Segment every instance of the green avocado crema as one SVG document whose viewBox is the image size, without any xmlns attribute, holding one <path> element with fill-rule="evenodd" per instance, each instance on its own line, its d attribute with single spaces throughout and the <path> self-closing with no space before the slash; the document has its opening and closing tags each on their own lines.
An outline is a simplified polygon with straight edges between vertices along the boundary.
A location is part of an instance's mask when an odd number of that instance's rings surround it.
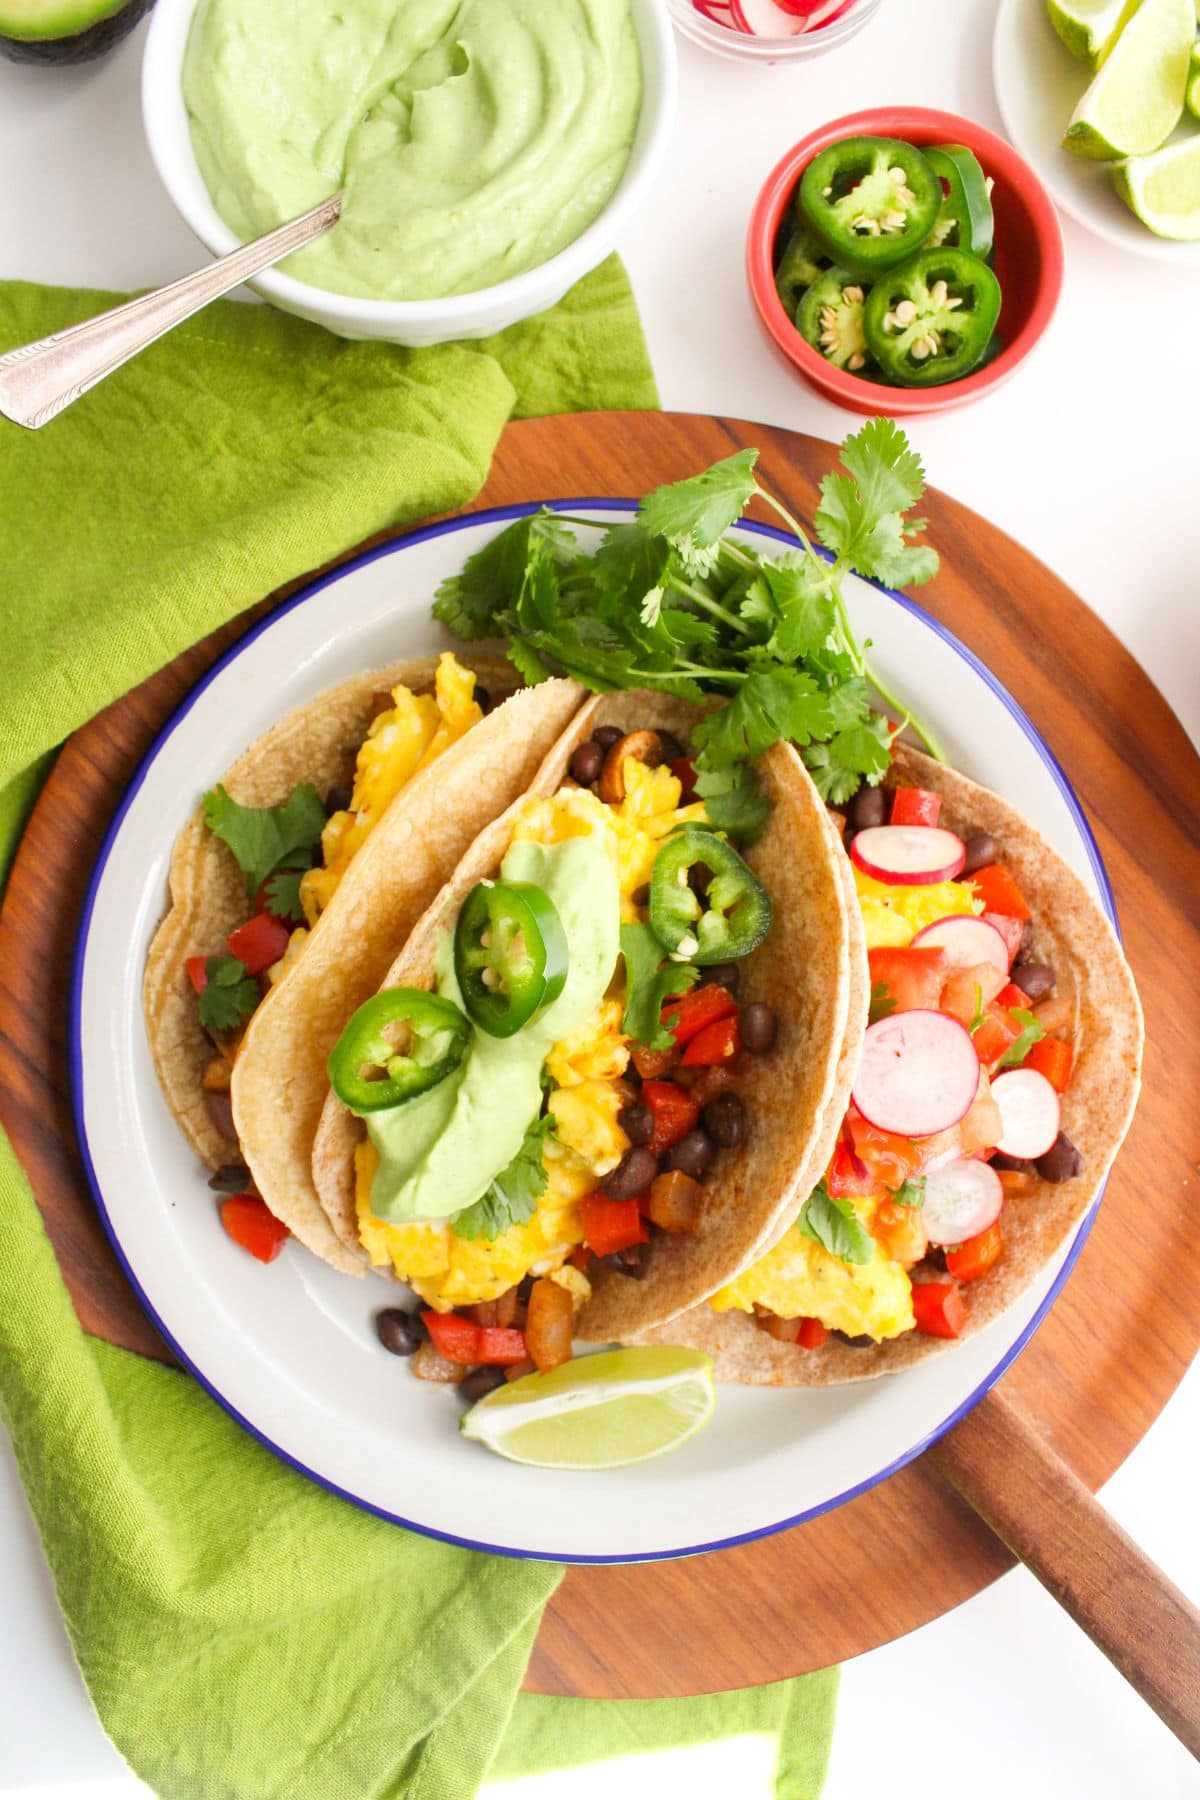
<svg viewBox="0 0 1200 1800">
<path fill-rule="evenodd" d="M 639 117 L 642 89 L 640 54 L 627 0 L 199 0 L 183 67 L 183 89 L 197 161 L 220 217 L 244 239 L 260 235 L 345 188 L 343 215 L 337 226 L 280 265 L 301 281 L 344 295 L 380 300 L 419 300 L 474 292 L 540 265 L 573 241 L 604 209 L 625 170 Z"/>
<path fill-rule="evenodd" d="M 617 875 L 601 840 L 581 836 L 549 847 L 525 840 L 512 845 L 500 866 L 503 880 L 535 883 L 548 893 L 558 911 L 567 940 L 569 963 L 565 987 L 555 1002 L 514 1036 L 499 1040 L 473 1028 L 466 1058 L 453 1076 L 407 1105 L 367 1115 L 364 1123 L 381 1160 L 371 1189 L 371 1212 L 390 1223 L 442 1219 L 476 1202 L 513 1158 L 542 1104 L 540 1073 L 550 1048 L 584 1022 L 602 1000 L 613 975 L 619 950 L 620 897 Z M 437 992 L 459 1004 L 461 998 L 454 974 L 451 934 L 442 939 L 437 962 Z"/>
</svg>

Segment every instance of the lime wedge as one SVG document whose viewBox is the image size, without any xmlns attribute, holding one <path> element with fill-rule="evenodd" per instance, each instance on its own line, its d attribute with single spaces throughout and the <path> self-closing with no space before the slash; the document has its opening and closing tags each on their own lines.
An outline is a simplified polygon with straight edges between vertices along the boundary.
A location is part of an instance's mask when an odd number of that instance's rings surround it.
<svg viewBox="0 0 1200 1800">
<path fill-rule="evenodd" d="M 1129 159 L 1114 170 L 1113 179 L 1117 192 L 1139 219 L 1153 232 L 1163 238 L 1184 241 L 1200 241 L 1200 138 L 1200 134 L 1173 144 L 1151 156 Z"/>
<path fill-rule="evenodd" d="M 1063 140 L 1064 146 L 1079 156 L 1101 160 L 1149 154 L 1163 145 L 1181 117 L 1196 23 L 1194 0 L 1143 0 L 1080 101 Z"/>
<path fill-rule="evenodd" d="M 1193 47 L 1191 54 L 1186 100 L 1187 109 L 1195 118 L 1200 119 L 1200 40 Z M 1198 10 L 1200 10 L 1200 0 L 1198 0 Z"/>
<path fill-rule="evenodd" d="M 711 1360 L 704 1353 L 680 1348 L 655 1346 L 602 1352 L 570 1361 L 549 1372 L 531 1374 L 491 1392 L 465 1413 L 460 1424 L 463 1434 L 516 1463 L 563 1469 L 608 1469 L 649 1459 L 679 1446 L 709 1421 L 715 1404 Z"/>
<path fill-rule="evenodd" d="M 1099 68 L 1115 44 L 1120 33 L 1139 4 L 1139 0 L 1047 0 L 1049 18 L 1056 32 L 1071 54 L 1094 70 Z"/>
</svg>

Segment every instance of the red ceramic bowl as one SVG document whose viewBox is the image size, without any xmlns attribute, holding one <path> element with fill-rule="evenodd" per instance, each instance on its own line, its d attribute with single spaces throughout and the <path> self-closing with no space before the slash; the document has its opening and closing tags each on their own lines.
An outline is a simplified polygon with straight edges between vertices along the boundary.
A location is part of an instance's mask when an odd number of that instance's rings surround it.
<svg viewBox="0 0 1200 1800">
<path fill-rule="evenodd" d="M 747 273 L 752 299 L 766 330 L 786 357 L 813 387 L 837 404 L 860 414 L 917 415 L 964 405 L 994 390 L 1009 378 L 1043 335 L 1057 306 L 1063 279 L 1063 240 L 1054 206 L 1036 175 L 1010 144 L 985 128 L 959 115 L 918 107 L 893 106 L 868 110 L 842 117 L 808 135 L 780 160 L 762 189 L 752 215 L 747 242 Z M 808 163 L 826 147 L 854 134 L 892 137 L 916 144 L 959 143 L 971 149 L 994 184 L 992 198 L 995 215 L 995 270 L 1002 289 L 1002 307 L 997 330 L 1003 349 L 985 368 L 941 386 L 917 390 L 874 382 L 836 368 L 804 340 L 785 311 L 773 285 L 777 240 L 800 178 Z"/>
</svg>

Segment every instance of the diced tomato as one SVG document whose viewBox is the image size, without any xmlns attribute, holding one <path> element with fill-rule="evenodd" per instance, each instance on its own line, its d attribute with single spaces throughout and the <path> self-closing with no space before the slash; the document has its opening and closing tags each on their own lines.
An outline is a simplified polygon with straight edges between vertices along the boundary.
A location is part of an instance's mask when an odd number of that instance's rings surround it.
<svg viewBox="0 0 1200 1800">
<path fill-rule="evenodd" d="M 661 1156 L 664 1151 L 677 1143 L 696 1126 L 700 1115 L 700 1105 L 690 1093 L 673 1081 L 651 1080 L 643 1083 L 639 1097 L 650 1109 L 653 1120 L 652 1134 L 647 1147 L 656 1156 Z"/>
<path fill-rule="evenodd" d="M 887 1255 L 897 1262 L 909 1266 L 921 1260 L 927 1251 L 928 1237 L 920 1207 L 901 1205 L 891 1200 L 886 1200 L 877 1207 L 871 1232 L 881 1243 Z"/>
<path fill-rule="evenodd" d="M 956 1249 L 946 1250 L 946 1263 L 949 1273 L 959 1282 L 972 1282 L 982 1277 L 996 1264 L 1003 1250 L 1003 1240 L 999 1219 Z"/>
<path fill-rule="evenodd" d="M 196 995 L 203 995 L 207 985 L 207 963 L 209 959 L 204 956 L 194 956 L 186 959 L 185 964 L 186 971 Z"/>
<path fill-rule="evenodd" d="M 682 1063 L 683 1067 L 710 1067 L 729 1062 L 739 1054 L 742 1046 L 739 1018 L 737 1013 L 713 1022 L 692 1038 L 683 1052 Z"/>
<path fill-rule="evenodd" d="M 957 1284 L 954 1280 L 947 1282 L 914 1283 L 912 1287 L 912 1301 L 917 1329 L 925 1334 L 948 1338 L 958 1338 L 967 1319 L 967 1309 Z"/>
<path fill-rule="evenodd" d="M 975 1101 L 957 1128 L 961 1149 L 964 1155 L 974 1155 L 994 1148 L 1003 1134 L 1003 1123 L 999 1107 L 992 1096 L 986 1072 L 981 1069 L 979 1087 Z"/>
<path fill-rule="evenodd" d="M 945 983 L 940 997 L 940 1010 L 953 1017 L 969 1030 L 974 1022 L 978 1008 L 996 998 L 1005 981 L 1004 977 L 992 964 L 981 964 L 970 968 L 956 970 Z"/>
<path fill-rule="evenodd" d="M 816 1317 L 805 1317 L 801 1321 L 796 1342 L 804 1349 L 814 1349 L 821 1347 L 829 1337 L 829 1330 Z"/>
<path fill-rule="evenodd" d="M 1073 1064 L 1073 1049 L 1070 1043 L 1048 1035 L 1033 1045 L 1026 1057 L 1023 1066 L 1041 1072 L 1059 1094 L 1064 1093 L 1069 1083 Z"/>
<path fill-rule="evenodd" d="M 226 940 L 231 955 L 240 959 L 244 964 L 249 976 L 257 976 L 283 957 L 288 947 L 290 933 L 286 924 L 267 913 L 259 913 L 230 934 Z"/>
<path fill-rule="evenodd" d="M 479 1328 L 479 1342 L 474 1361 L 480 1364 L 506 1366 L 522 1362 L 527 1357 L 526 1334 L 521 1330 L 496 1326 Z"/>
<path fill-rule="evenodd" d="M 696 799 L 696 772 L 694 758 L 686 756 L 670 760 L 669 767 L 680 782 L 682 791 L 681 798 L 684 804 L 691 804 Z"/>
<path fill-rule="evenodd" d="M 937 946 L 878 947 L 869 951 L 870 980 L 873 988 L 881 982 L 895 1003 L 896 1010 L 937 1010 L 949 970 L 947 953 Z"/>
<path fill-rule="evenodd" d="M 575 1247 L 567 1257 L 567 1261 L 582 1272 L 586 1273 L 591 1259 L 591 1252 L 584 1244 Z"/>
<path fill-rule="evenodd" d="M 737 1012 L 737 1004 L 733 996 L 724 988 L 716 984 L 706 984 L 665 1003 L 661 1014 L 662 1022 L 671 1033 L 677 1046 L 685 1046 L 702 1031 L 714 1022 Z"/>
<path fill-rule="evenodd" d="M 472 1321 L 454 1312 L 441 1313 L 428 1309 L 422 1311 L 421 1316 L 435 1349 L 448 1361 L 469 1365 L 479 1362 L 478 1352 L 482 1329 Z"/>
<path fill-rule="evenodd" d="M 897 787 L 893 794 L 890 822 L 894 825 L 937 827 L 943 798 L 938 792 L 912 787 Z"/>
<path fill-rule="evenodd" d="M 1021 1027 L 1012 1017 L 1010 1012 L 993 1003 L 986 1008 L 983 1021 L 972 1037 L 981 1064 L 991 1070 L 1020 1033 Z"/>
<path fill-rule="evenodd" d="M 1008 955 L 1010 969 L 1020 948 L 1024 934 L 1024 922 L 1018 917 L 1006 915 L 1001 912 L 985 912 L 982 916 L 984 921 L 996 929 L 1004 940 Z"/>
<path fill-rule="evenodd" d="M 631 1059 L 639 1076 L 645 1081 L 658 1078 L 679 1064 L 679 1050 L 673 1042 L 667 1050 L 654 1050 L 642 1045 L 634 1044 L 631 1053 Z"/>
<path fill-rule="evenodd" d="M 1008 867 L 1000 862 L 975 871 L 967 878 L 984 905 L 985 914 L 996 914 L 1027 922 L 1032 916 L 1021 890 Z"/>
<path fill-rule="evenodd" d="M 864 1165 L 875 1187 L 885 1187 L 895 1192 L 906 1180 L 918 1172 L 922 1163 L 922 1152 L 911 1140 L 900 1135 L 886 1132 L 868 1123 L 855 1111 L 848 1116 L 847 1127 L 854 1153 Z"/>
<path fill-rule="evenodd" d="M 255 1195 L 244 1194 L 230 1197 L 220 1207 L 223 1225 L 229 1236 L 240 1246 L 263 1263 L 270 1263 L 278 1256 L 290 1234 L 288 1226 L 275 1217 L 262 1199 Z"/>
<path fill-rule="evenodd" d="M 874 1192 L 878 1184 L 872 1180 L 865 1166 L 843 1139 L 838 1141 L 826 1177 L 826 1186 L 831 1197 L 840 1198 L 868 1195 Z"/>
<path fill-rule="evenodd" d="M 581 1200 L 580 1208 L 587 1244 L 596 1255 L 602 1257 L 648 1240 L 648 1232 L 636 1198 L 620 1201 L 612 1199 L 599 1190 Z"/>
<path fill-rule="evenodd" d="M 1022 989 L 1010 980 L 995 997 L 998 1005 L 1008 1011 L 1015 1007 L 1028 1008 L 1029 1002 L 1028 997 Z"/>
</svg>

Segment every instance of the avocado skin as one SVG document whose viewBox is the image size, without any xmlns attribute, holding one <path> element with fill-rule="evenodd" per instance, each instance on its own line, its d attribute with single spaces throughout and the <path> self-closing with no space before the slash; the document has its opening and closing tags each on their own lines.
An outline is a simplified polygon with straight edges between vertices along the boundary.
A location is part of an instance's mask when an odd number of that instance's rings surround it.
<svg viewBox="0 0 1200 1800">
<path fill-rule="evenodd" d="M 0 56 L 15 62 L 59 66 L 81 63 L 102 55 L 118 43 L 150 9 L 155 0 L 126 0 L 126 4 L 114 13 L 69 36 L 41 39 L 15 39 L 0 34 Z"/>
</svg>

